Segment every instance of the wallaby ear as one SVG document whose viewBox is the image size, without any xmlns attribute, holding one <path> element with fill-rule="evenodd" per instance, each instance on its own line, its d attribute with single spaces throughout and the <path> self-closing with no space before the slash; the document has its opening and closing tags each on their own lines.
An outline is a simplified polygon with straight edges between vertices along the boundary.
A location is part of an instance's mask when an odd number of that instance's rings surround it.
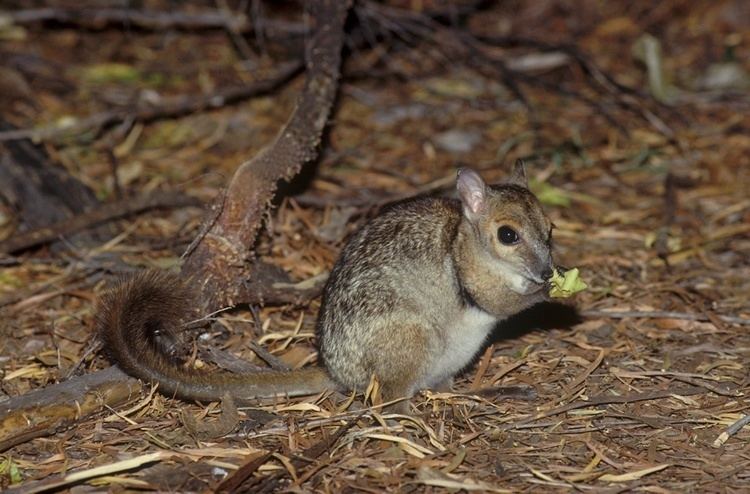
<svg viewBox="0 0 750 494">
<path fill-rule="evenodd" d="M 466 214 L 470 217 L 477 214 L 483 210 L 486 204 L 487 196 L 486 184 L 478 173 L 471 169 L 467 168 L 459 168 L 457 178 L 457 189 Z"/>
<path fill-rule="evenodd" d="M 509 178 L 508 183 L 520 186 L 528 189 L 528 181 L 526 173 L 525 166 L 523 160 L 519 159 L 514 163 L 513 169 Z"/>
</svg>

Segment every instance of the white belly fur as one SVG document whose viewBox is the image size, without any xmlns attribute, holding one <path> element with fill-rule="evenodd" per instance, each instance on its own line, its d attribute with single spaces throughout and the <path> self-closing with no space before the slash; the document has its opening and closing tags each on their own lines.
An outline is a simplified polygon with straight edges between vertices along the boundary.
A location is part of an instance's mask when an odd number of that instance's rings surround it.
<svg viewBox="0 0 750 494">
<path fill-rule="evenodd" d="M 459 371 L 465 367 L 477 353 L 498 321 L 495 317 L 475 307 L 469 307 L 461 312 L 449 327 L 445 328 L 445 336 L 441 339 L 442 351 L 438 352 L 436 360 L 430 368 L 429 374 L 425 376 L 423 388 L 432 388 L 451 378 Z"/>
</svg>

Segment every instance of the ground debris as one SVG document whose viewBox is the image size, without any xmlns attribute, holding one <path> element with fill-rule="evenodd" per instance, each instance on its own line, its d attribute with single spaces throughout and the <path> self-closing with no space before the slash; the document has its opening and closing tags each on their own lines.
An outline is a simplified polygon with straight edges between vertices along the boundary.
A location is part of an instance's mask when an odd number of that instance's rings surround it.
<svg viewBox="0 0 750 494">
<path fill-rule="evenodd" d="M 346 237 L 382 207 L 415 194 L 450 194 L 457 166 L 473 166 L 492 182 L 504 180 L 511 162 L 521 158 L 553 221 L 557 264 L 580 267 L 589 287 L 564 303 L 544 304 L 501 325 L 490 346 L 449 392 L 426 392 L 415 398 L 415 416 L 390 415 L 364 403 L 362 397 L 330 392 L 303 398 L 260 401 L 216 421 L 219 405 L 183 403 L 119 374 L 115 393 L 99 388 L 60 394 L 67 384 L 114 374 L 92 335 L 95 298 L 120 275 L 149 267 L 175 268 L 200 230 L 202 210 L 182 207 L 108 217 L 113 233 L 74 243 L 59 224 L 41 244 L 0 260 L 0 489 L 133 489 L 171 491 L 437 492 L 445 490 L 487 492 L 742 492 L 750 490 L 748 447 L 750 324 L 750 94 L 743 84 L 716 85 L 716 66 L 729 63 L 737 74 L 750 72 L 746 1 L 583 2 L 572 9 L 560 2 L 460 2 L 451 14 L 434 2 L 356 2 L 337 107 L 329 119 L 318 162 L 282 188 L 252 248 L 260 271 L 276 282 L 261 294 L 283 304 L 245 307 L 211 314 L 185 339 L 194 364 L 208 367 L 299 367 L 315 363 L 314 328 L 320 289 Z M 143 5 L 149 16 L 126 29 L 114 10 L 100 26 L 83 17 L 49 18 L 81 10 L 32 11 L 39 18 L 18 23 L 25 40 L 0 36 L 0 99 L 4 119 L 25 136 L 39 136 L 47 158 L 88 187 L 103 204 L 127 205 L 127 197 L 195 198 L 206 205 L 221 194 L 237 164 L 258 153 L 285 123 L 302 88 L 300 39 L 310 34 L 304 15 L 288 2 L 247 2 L 254 10 L 232 23 L 223 10 L 184 18 L 204 24 L 189 29 L 165 0 L 150 0 Z M 649 70 L 633 56 L 633 46 L 644 31 L 659 40 L 659 62 L 670 94 L 664 104 L 649 98 Z M 10 205 L 0 203 L 0 239 L 9 246 L 28 230 Z M 183 424 L 181 417 L 198 416 L 216 426 L 213 435 Z M 210 96 L 255 84 L 265 89 L 214 102 Z M 444 34 L 464 30 L 473 38 L 430 38 L 437 25 Z M 90 67 L 117 68 L 119 77 L 91 77 Z M 148 27 L 151 18 L 172 21 L 169 33 Z M 483 56 L 466 61 L 450 55 L 460 51 Z M 28 401 L 42 394 L 53 401 L 47 404 Z"/>
</svg>

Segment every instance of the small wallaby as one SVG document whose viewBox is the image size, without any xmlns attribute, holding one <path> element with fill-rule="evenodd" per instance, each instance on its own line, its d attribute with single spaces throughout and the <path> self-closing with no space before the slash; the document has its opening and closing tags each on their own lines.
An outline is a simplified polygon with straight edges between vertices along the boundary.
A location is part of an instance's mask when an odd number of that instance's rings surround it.
<svg viewBox="0 0 750 494">
<path fill-rule="evenodd" d="M 366 224 L 348 240 L 325 285 L 316 331 L 322 366 L 284 372 L 264 371 L 239 374 L 222 371 L 204 372 L 184 367 L 168 350 L 168 343 L 190 313 L 193 297 L 188 283 L 171 273 L 143 272 L 103 296 L 98 311 L 97 324 L 107 353 L 126 373 L 157 384 L 164 395 L 203 401 L 220 400 L 227 392 L 240 402 L 266 396 L 311 394 L 328 389 L 365 390 L 374 375 L 380 384 L 383 400 L 410 398 L 422 388 L 450 388 L 454 376 L 471 361 L 498 322 L 548 298 L 548 281 L 554 269 L 551 253 L 551 223 L 535 196 L 529 191 L 523 164 L 517 163 L 506 184 L 488 186 L 474 170 L 459 169 L 457 181 L 458 199 L 432 197 L 411 199 L 394 205 Z M 397 410 L 406 411 L 408 403 L 403 400 Z"/>
</svg>

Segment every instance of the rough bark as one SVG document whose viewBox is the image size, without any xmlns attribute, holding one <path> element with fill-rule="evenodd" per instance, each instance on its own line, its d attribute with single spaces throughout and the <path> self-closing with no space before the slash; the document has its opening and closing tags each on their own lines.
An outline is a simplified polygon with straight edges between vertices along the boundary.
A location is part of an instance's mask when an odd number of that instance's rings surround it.
<svg viewBox="0 0 750 494">
<path fill-rule="evenodd" d="M 102 410 L 105 406 L 117 407 L 141 395 L 141 382 L 126 375 L 118 367 L 111 367 L 104 370 L 78 377 L 20 396 L 12 398 L 0 404 L 0 452 L 31 439 L 56 433 L 65 429 L 80 420 Z"/>
<path fill-rule="evenodd" d="M 309 45 L 305 84 L 291 117 L 272 143 L 250 160 L 242 164 L 235 173 L 222 200 L 205 232 L 188 255 L 183 266 L 183 273 L 200 281 L 201 304 L 204 311 L 257 299 L 257 294 L 251 293 L 245 282 L 253 277 L 252 247 L 274 194 L 279 180 L 289 180 L 298 173 L 303 165 L 316 157 L 323 131 L 337 92 L 344 33 L 343 25 L 350 5 L 350 1 L 322 0 L 311 5 L 316 26 Z"/>
</svg>

